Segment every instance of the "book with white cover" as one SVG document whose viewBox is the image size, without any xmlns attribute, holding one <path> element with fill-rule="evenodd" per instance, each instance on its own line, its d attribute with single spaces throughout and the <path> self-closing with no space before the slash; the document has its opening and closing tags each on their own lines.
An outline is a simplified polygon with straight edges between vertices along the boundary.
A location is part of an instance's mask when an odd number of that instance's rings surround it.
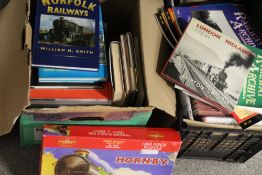
<svg viewBox="0 0 262 175">
<path fill-rule="evenodd" d="M 116 106 L 122 106 L 124 105 L 125 97 L 125 92 L 124 87 L 123 76 L 121 67 L 122 67 L 121 61 L 121 57 L 120 42 L 114 41 L 110 43 L 110 57 L 109 59 L 111 80 L 113 87 L 113 105 Z"/>
<path fill-rule="evenodd" d="M 196 19 L 192 18 L 189 24 L 177 46 L 174 50 L 166 64 L 161 74 L 165 79 L 182 87 L 213 104 L 217 106 L 221 109 L 227 112 L 232 112 L 237 102 L 248 72 L 253 62 L 254 54 L 247 47 Z"/>
</svg>

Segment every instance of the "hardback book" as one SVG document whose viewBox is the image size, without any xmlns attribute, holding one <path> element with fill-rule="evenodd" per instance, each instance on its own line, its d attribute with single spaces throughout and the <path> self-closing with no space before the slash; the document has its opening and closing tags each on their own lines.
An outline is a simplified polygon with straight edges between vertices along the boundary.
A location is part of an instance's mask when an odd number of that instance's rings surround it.
<svg viewBox="0 0 262 175">
<path fill-rule="evenodd" d="M 107 82 L 102 84 L 104 85 L 100 88 L 67 88 L 62 88 L 58 87 L 48 88 L 43 87 L 42 89 L 41 87 L 35 88 L 31 87 L 29 91 L 29 95 L 30 99 L 31 107 L 42 106 L 46 106 L 44 107 L 50 106 L 54 107 L 64 105 L 110 105 L 112 102 L 112 90 L 111 83 Z"/>
<path fill-rule="evenodd" d="M 180 41 L 168 60 L 161 73 L 162 77 L 169 81 L 185 88 L 190 92 L 195 94 L 226 112 L 232 112 L 237 102 L 248 72 L 253 62 L 254 56 L 253 52 L 245 46 L 194 18 L 192 18 Z"/>
<path fill-rule="evenodd" d="M 262 120 L 262 50 L 254 47 L 247 46 L 249 49 L 253 51 L 256 55 L 254 63 L 252 65 L 248 74 L 239 98 L 237 107 L 235 109 L 233 114 L 239 125 L 244 129 L 245 129 L 257 123 Z"/>
<path fill-rule="evenodd" d="M 228 117 L 214 116 L 202 116 L 204 117 L 199 117 L 199 120 L 205 122 L 205 123 L 214 124 L 229 125 L 237 125 L 237 124 L 236 120 L 232 117 Z"/>
<path fill-rule="evenodd" d="M 220 110 L 219 109 L 205 103 L 201 101 L 196 99 L 192 99 L 191 101 L 192 105 L 193 115 L 196 116 L 216 116 L 225 117 L 232 116 L 228 113 L 226 113 Z"/>
<path fill-rule="evenodd" d="M 129 105 L 131 100 L 132 100 L 132 93 L 134 89 L 133 88 L 131 80 L 130 70 L 130 66 L 129 55 L 128 50 L 127 39 L 125 34 L 121 34 L 120 36 L 120 40 L 121 56 L 121 62 L 122 68 L 121 66 L 123 77 L 124 87 L 126 96 L 125 99 L 125 103 L 124 101 L 125 106 L 127 106 Z"/>
<path fill-rule="evenodd" d="M 260 48 L 262 47 L 262 35 L 258 32 L 256 30 L 253 26 L 253 22 L 246 12 L 242 5 L 229 3 L 222 4 L 202 5 L 197 6 L 179 7 L 174 7 L 173 9 L 179 25 L 182 31 L 184 31 L 188 23 L 192 17 L 196 18 L 213 28 L 237 40 L 238 40 L 244 44 Z"/>
<path fill-rule="evenodd" d="M 97 71 L 99 67 L 99 0 L 81 1 L 41 1 L 39 0 L 36 12 L 33 47 L 32 62 L 32 66 L 73 69 Z"/>
<path fill-rule="evenodd" d="M 65 69 L 45 68 L 39 68 L 39 74 L 38 72 L 39 78 L 39 82 L 42 83 L 86 83 L 105 82 L 107 79 L 108 74 L 107 71 L 107 65 L 102 63 L 101 63 L 97 72 L 95 71 L 74 70 Z"/>
<path fill-rule="evenodd" d="M 122 70 L 121 54 L 120 42 L 114 41 L 113 40 L 110 44 L 110 51 L 109 58 L 110 72 L 113 91 L 113 100 L 112 104 L 115 106 L 124 106 L 125 96 L 126 96 L 124 87 L 124 83 Z"/>
<path fill-rule="evenodd" d="M 137 93 L 135 106 L 139 107 L 144 106 L 145 102 L 147 101 L 147 97 L 145 85 L 144 74 L 143 67 L 143 63 L 142 61 L 140 48 L 139 39 L 136 35 L 133 39 L 134 45 L 134 53 L 135 65 L 136 75 Z"/>
<path fill-rule="evenodd" d="M 108 74 L 108 69 L 105 51 L 105 43 L 104 30 L 102 14 L 101 8 L 100 7 L 99 24 L 99 66 L 98 71 L 78 70 L 63 69 L 47 68 L 39 68 L 39 72 L 38 74 L 39 78 L 38 82 L 54 82 L 75 83 L 87 83 L 104 82 L 107 80 Z"/>
<path fill-rule="evenodd" d="M 180 108 L 179 110 L 181 114 L 184 118 L 187 118 L 191 120 L 194 120 L 193 112 L 191 103 L 190 98 L 189 96 L 181 91 L 177 91 L 177 93 L 179 101 Z"/>
<path fill-rule="evenodd" d="M 182 6 L 191 5 L 204 4 L 208 4 L 221 3 L 228 2 L 228 0 L 164 0 L 164 2 L 167 1 L 172 1 L 170 4 L 170 2 L 166 4 L 172 7 L 175 6 L 184 5 Z"/>
<path fill-rule="evenodd" d="M 256 55 L 255 59 L 251 67 L 246 79 L 245 83 L 241 92 L 240 97 L 238 102 L 238 106 L 242 106 L 252 110 L 255 112 L 262 114 L 262 50 L 257 48 L 247 46 L 249 49 L 253 51 Z"/>
</svg>

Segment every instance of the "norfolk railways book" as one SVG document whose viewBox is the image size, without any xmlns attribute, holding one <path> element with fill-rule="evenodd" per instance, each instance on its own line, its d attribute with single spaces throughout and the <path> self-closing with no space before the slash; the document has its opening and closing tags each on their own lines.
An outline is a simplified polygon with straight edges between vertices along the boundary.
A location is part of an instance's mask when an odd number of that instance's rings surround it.
<svg viewBox="0 0 262 175">
<path fill-rule="evenodd" d="M 32 65 L 35 66 L 59 68 L 75 69 L 84 70 L 97 71 L 99 66 L 99 0 L 86 0 L 72 1 L 68 0 L 62 1 L 38 0 L 38 5 L 36 15 L 33 46 Z"/>
<path fill-rule="evenodd" d="M 193 17 L 177 46 L 171 55 L 161 74 L 164 78 L 183 87 L 189 91 L 227 112 L 232 112 L 237 102 L 249 69 L 253 63 L 254 55 L 249 49 L 240 43 L 234 40 L 194 18 Z"/>
<path fill-rule="evenodd" d="M 102 13 L 100 7 L 99 26 L 99 53 L 100 51 L 99 58 L 99 67 L 98 71 L 75 70 L 64 69 L 46 68 L 39 68 L 39 72 L 38 74 L 39 78 L 38 82 L 50 82 L 77 83 L 88 83 L 103 82 L 107 80 L 108 74 L 107 64 L 105 50 L 104 28 L 103 23 Z"/>
</svg>

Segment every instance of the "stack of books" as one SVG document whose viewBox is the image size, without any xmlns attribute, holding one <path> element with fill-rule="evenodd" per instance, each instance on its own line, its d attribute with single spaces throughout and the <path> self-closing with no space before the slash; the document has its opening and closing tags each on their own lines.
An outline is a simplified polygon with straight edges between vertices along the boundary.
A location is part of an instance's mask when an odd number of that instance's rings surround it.
<svg viewBox="0 0 262 175">
<path fill-rule="evenodd" d="M 130 32 L 121 35 L 121 42 L 113 40 L 110 44 L 106 44 L 109 39 L 108 31 L 106 31 L 106 25 L 102 13 L 102 6 L 98 0 L 93 0 L 89 1 L 76 1 L 60 2 L 56 4 L 52 1 L 38 1 L 37 4 L 33 40 L 30 85 L 29 93 L 30 105 L 22 112 L 20 123 L 21 132 L 20 133 L 22 145 L 40 144 L 42 139 L 43 125 L 48 124 L 81 125 L 125 125 L 145 126 L 147 123 L 153 111 L 153 107 L 145 107 L 147 102 L 143 74 L 142 63 L 138 38 Z"/>
<path fill-rule="evenodd" d="M 72 105 L 76 106 L 83 105 L 112 105 L 112 86 L 108 74 L 108 62 L 106 58 L 104 28 L 101 6 L 97 3 L 93 8 L 88 11 L 80 10 L 76 8 L 75 11 L 83 11 L 83 15 L 55 15 L 55 5 L 52 5 L 39 2 L 37 12 L 34 36 L 32 62 L 31 83 L 29 94 L 31 105 L 30 107 L 55 107 Z M 45 13 L 46 5 L 50 5 L 49 11 L 53 8 L 53 13 L 49 12 Z"/>
<path fill-rule="evenodd" d="M 161 76 L 174 86 L 173 87 L 179 91 L 182 106 L 184 107 L 182 115 L 187 115 L 188 119 L 204 121 L 208 123 L 240 125 L 244 129 L 256 123 L 262 119 L 262 115 L 260 100 L 260 66 L 262 50 L 262 39 L 261 34 L 256 32 L 256 28 L 252 26 L 252 22 L 242 5 L 230 3 L 226 3 L 206 4 L 190 6 L 174 6 L 175 2 L 171 3 L 166 3 L 164 8 L 155 14 L 156 20 L 166 40 L 173 49 L 171 55 L 167 61 L 161 72 Z"/>
<path fill-rule="evenodd" d="M 146 102 L 146 92 L 144 82 L 144 76 L 142 62 L 139 45 L 138 37 L 129 32 L 125 34 L 121 34 L 118 41 L 112 41 L 110 44 L 110 65 L 111 81 L 113 85 L 113 105 L 118 106 L 133 106 L 138 107 L 145 106 Z"/>
</svg>

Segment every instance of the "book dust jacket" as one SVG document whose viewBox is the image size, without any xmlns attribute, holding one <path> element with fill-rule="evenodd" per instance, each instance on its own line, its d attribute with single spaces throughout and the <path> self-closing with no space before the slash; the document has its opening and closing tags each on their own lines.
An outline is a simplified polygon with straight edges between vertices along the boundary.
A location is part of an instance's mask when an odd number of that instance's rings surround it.
<svg viewBox="0 0 262 175">
<path fill-rule="evenodd" d="M 262 51 L 261 49 L 248 46 L 249 49 L 253 51 L 256 55 L 255 61 L 253 63 L 251 67 L 245 82 L 242 89 L 238 103 L 238 104 L 235 108 L 233 115 L 236 120 L 240 126 L 244 129 L 246 129 L 251 126 L 261 121 L 262 119 Z"/>
<path fill-rule="evenodd" d="M 227 112 L 232 112 L 238 101 L 241 91 L 249 70 L 254 60 L 254 54 L 247 47 L 212 28 L 200 21 L 194 18 L 193 17 L 179 43 L 171 55 L 167 63 L 162 72 L 162 76 L 166 79 L 183 87 L 200 97 L 208 101 L 217 107 Z"/>
<path fill-rule="evenodd" d="M 38 0 L 38 4 L 36 16 L 33 47 L 32 64 L 34 66 L 75 69 L 97 71 L 99 66 L 99 0 L 79 0 L 75 1 L 71 0 Z"/>
</svg>

